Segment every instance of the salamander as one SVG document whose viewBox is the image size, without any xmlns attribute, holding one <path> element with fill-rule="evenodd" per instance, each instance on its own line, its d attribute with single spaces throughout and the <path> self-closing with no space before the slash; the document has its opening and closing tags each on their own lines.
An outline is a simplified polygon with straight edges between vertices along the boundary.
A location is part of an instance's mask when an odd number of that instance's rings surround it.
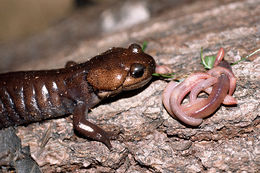
<svg viewBox="0 0 260 173">
<path fill-rule="evenodd" d="M 74 62 L 68 62 L 65 68 L 50 70 L 11 72 L 0 74 L 0 129 L 12 126 L 27 124 L 34 122 L 38 122 L 47 119 L 73 114 L 73 128 L 81 134 L 85 136 L 104 143 L 108 148 L 112 147 L 110 141 L 110 134 L 101 128 L 87 120 L 87 116 L 88 110 L 97 104 L 102 100 L 108 97 L 113 96 L 123 91 L 132 90 L 142 87 L 150 81 L 155 70 L 155 61 L 151 56 L 143 52 L 141 48 L 138 44 L 132 44 L 127 48 L 113 48 L 101 54 L 94 57 L 86 62 L 78 64 Z"/>
</svg>

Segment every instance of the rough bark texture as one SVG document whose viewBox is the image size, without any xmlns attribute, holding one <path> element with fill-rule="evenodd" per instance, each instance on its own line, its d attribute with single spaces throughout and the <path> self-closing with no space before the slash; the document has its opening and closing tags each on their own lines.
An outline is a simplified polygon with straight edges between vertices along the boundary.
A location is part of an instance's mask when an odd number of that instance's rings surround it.
<svg viewBox="0 0 260 173">
<path fill-rule="evenodd" d="M 144 89 L 119 96 L 111 99 L 93 109 L 88 118 L 106 129 L 112 129 L 120 133 L 119 139 L 112 142 L 113 150 L 109 151 L 104 144 L 77 136 L 73 133 L 71 116 L 54 120 L 31 124 L 26 127 L 22 126 L 17 128 L 17 135 L 21 138 L 23 146 L 30 146 L 32 156 L 44 172 L 152 172 L 240 172 L 244 171 L 253 172 L 260 172 L 260 118 L 259 114 L 260 108 L 260 58 L 259 54 L 245 61 L 233 66 L 233 71 L 237 78 L 237 87 L 234 95 L 238 101 L 238 105 L 234 107 L 221 106 L 215 114 L 208 118 L 197 128 L 187 127 L 171 117 L 165 110 L 161 102 L 161 94 L 167 83 L 161 80 L 155 80 Z M 60 67 L 68 60 L 84 61 L 86 57 L 90 57 L 112 46 L 126 46 L 130 43 L 148 41 L 148 47 L 146 52 L 152 55 L 158 63 L 167 64 L 181 77 L 204 68 L 200 64 L 199 52 L 201 47 L 205 48 L 205 54 L 216 54 L 220 47 L 224 47 L 226 54 L 225 59 L 231 62 L 236 61 L 260 47 L 260 0 L 246 0 L 244 1 L 196 1 L 186 6 L 168 9 L 156 17 L 145 23 L 129 29 L 81 42 L 77 48 L 69 55 L 60 59 L 66 53 L 59 52 L 47 59 L 36 61 L 21 66 L 16 70 L 25 69 L 38 69 Z"/>
<path fill-rule="evenodd" d="M 10 172 L 15 170 L 20 173 L 27 173 L 29 169 L 31 173 L 39 173 L 41 172 L 39 167 L 35 161 L 31 158 L 31 155 L 30 150 L 28 146 L 22 148 L 21 141 L 17 136 L 12 126 L 8 128 L 0 131 L 0 142 L 1 140 L 0 147 L 0 165 L 1 171 L 6 172 L 10 171 Z"/>
</svg>

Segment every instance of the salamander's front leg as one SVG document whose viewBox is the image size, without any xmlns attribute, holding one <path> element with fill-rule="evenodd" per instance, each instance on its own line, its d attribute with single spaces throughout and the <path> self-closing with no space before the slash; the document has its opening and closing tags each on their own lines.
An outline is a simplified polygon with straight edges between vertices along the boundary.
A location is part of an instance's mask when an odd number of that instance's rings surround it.
<svg viewBox="0 0 260 173">
<path fill-rule="evenodd" d="M 86 116 L 88 112 L 86 104 L 78 104 L 74 111 L 73 116 L 73 123 L 74 129 L 80 133 L 81 134 L 85 136 L 101 142 L 103 142 L 110 150 L 112 147 L 112 146 L 110 142 L 110 135 L 102 129 L 96 125 L 86 120 Z"/>
</svg>

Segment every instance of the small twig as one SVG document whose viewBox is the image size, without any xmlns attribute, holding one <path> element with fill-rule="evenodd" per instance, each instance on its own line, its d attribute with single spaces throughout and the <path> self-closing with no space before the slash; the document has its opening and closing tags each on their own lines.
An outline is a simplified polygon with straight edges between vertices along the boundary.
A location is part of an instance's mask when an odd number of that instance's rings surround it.
<svg viewBox="0 0 260 173">
<path fill-rule="evenodd" d="M 231 65 L 235 65 L 239 63 L 240 62 L 244 61 L 250 57 L 258 53 L 259 51 L 260 53 L 260 48 L 256 50 L 245 57 L 244 57 L 237 61 L 233 63 L 231 63 Z"/>
<path fill-rule="evenodd" d="M 175 73 L 161 74 L 157 73 L 153 73 L 152 75 L 158 77 L 169 78 L 173 78 L 175 74 Z"/>
</svg>

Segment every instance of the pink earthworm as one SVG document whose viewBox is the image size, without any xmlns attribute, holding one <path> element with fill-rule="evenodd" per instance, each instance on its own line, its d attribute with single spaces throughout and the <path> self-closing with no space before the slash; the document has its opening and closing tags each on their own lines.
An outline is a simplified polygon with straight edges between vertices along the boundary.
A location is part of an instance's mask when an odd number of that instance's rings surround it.
<svg viewBox="0 0 260 173">
<path fill-rule="evenodd" d="M 217 55 L 216 58 L 216 59 L 213 66 L 215 67 L 218 66 L 219 63 L 223 60 L 224 56 L 224 49 L 223 48 L 219 48 L 221 49 L 219 50 Z"/>
<path fill-rule="evenodd" d="M 201 72 L 192 74 L 181 83 L 177 83 L 173 81 L 168 84 L 163 93 L 162 98 L 164 106 L 171 116 L 178 119 L 184 123 L 188 125 L 195 126 L 199 126 L 204 118 L 215 112 L 218 107 L 222 104 L 230 105 L 237 104 L 236 99 L 232 95 L 236 87 L 236 79 L 229 64 L 223 59 L 224 55 L 224 50 L 222 47 L 217 54 L 216 59 L 214 63 L 214 67 L 206 73 Z M 198 96 L 201 92 L 206 92 L 209 96 L 206 98 L 198 98 Z M 189 102 L 184 104 L 183 100 L 189 93 Z"/>
<path fill-rule="evenodd" d="M 230 81 L 229 94 L 231 96 L 235 90 L 236 86 L 236 79 L 233 73 L 233 72 L 228 69 L 224 67 L 218 66 L 217 66 L 212 69 L 208 71 L 208 74 L 212 75 L 210 76 L 216 77 L 220 75 L 221 74 L 223 74 L 227 75 Z M 226 62 L 225 60 L 224 62 Z"/>
<path fill-rule="evenodd" d="M 233 105 L 237 104 L 237 100 L 232 96 L 230 95 L 226 95 L 226 97 L 225 97 L 223 102 L 221 102 L 225 105 Z M 212 90 L 212 87 L 210 87 L 204 90 L 207 94 L 210 94 Z"/>
<path fill-rule="evenodd" d="M 213 113 L 221 104 L 224 100 L 226 95 L 227 95 L 229 88 L 229 81 L 228 77 L 224 74 L 221 74 L 218 78 L 217 82 L 213 86 L 213 87 L 212 91 L 208 97 L 208 98 L 201 99 L 200 102 L 195 103 L 197 104 L 193 104 L 187 109 L 184 108 L 185 113 L 189 115 L 190 116 L 197 118 L 204 118 Z"/>
<path fill-rule="evenodd" d="M 189 96 L 190 102 L 192 102 L 196 100 L 199 93 L 213 85 L 217 82 L 217 78 L 213 77 L 211 77 L 207 79 L 202 81 L 192 88 L 192 89 Z"/>
<path fill-rule="evenodd" d="M 210 77 L 211 76 L 205 73 L 196 73 L 191 75 L 188 78 L 174 87 L 173 88 L 171 92 L 169 103 L 170 107 L 170 111 L 169 110 L 167 111 L 171 112 L 180 120 L 186 124 L 192 125 L 193 126 L 197 126 L 202 123 L 202 119 L 200 119 L 194 118 L 186 114 L 183 110 L 181 103 L 185 96 L 189 93 L 191 89 L 203 79 L 206 79 Z M 169 86 L 170 88 L 173 86 Z"/>
</svg>

